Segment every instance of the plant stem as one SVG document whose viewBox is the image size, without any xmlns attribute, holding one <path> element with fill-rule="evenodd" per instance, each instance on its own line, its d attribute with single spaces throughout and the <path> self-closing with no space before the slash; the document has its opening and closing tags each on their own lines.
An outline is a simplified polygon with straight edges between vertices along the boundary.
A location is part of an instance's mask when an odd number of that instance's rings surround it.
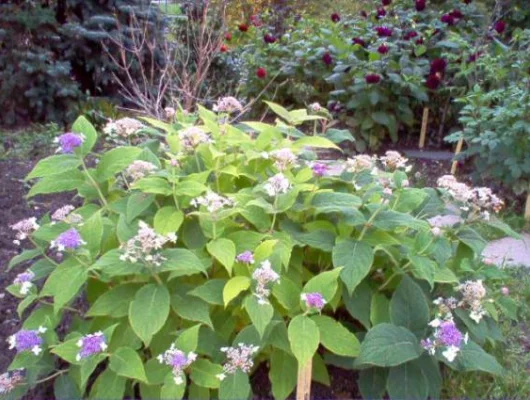
<svg viewBox="0 0 530 400">
<path fill-rule="evenodd" d="M 80 315 L 83 315 L 83 313 L 79 310 L 72 307 L 66 306 L 62 306 L 63 309 L 74 312 Z M 54 304 L 50 302 L 43 300 L 39 300 L 40 303 L 48 305 L 52 305 L 53 306 Z"/>
<path fill-rule="evenodd" d="M 53 379 L 69 371 L 70 370 L 60 370 L 55 373 L 47 377 L 40 380 L 35 381 L 35 384 L 39 384 Z"/>
<path fill-rule="evenodd" d="M 87 167 L 83 158 L 81 158 L 81 159 L 83 170 L 95 189 L 96 189 L 100 198 L 103 204 L 106 209 L 110 210 L 108 203 L 103 194 L 98 184 L 89 172 Z"/>
<path fill-rule="evenodd" d="M 153 277 L 155 280 L 159 285 L 163 285 L 163 283 L 161 279 L 157 273 L 152 273 Z"/>
<path fill-rule="evenodd" d="M 43 257 L 56 266 L 59 265 L 55 260 L 51 259 L 41 247 L 29 236 L 28 237 L 29 241 L 37 248 L 40 250 L 41 250 L 42 253 L 41 253 Z"/>
<path fill-rule="evenodd" d="M 277 215 L 278 214 L 277 211 L 278 195 L 276 195 L 274 201 L 274 206 L 273 204 L 274 210 L 274 212 L 271 226 L 269 231 L 270 231 L 271 234 L 273 232 L 276 221 Z"/>
<path fill-rule="evenodd" d="M 357 240 L 360 241 L 363 239 L 367 231 L 376 217 L 379 213 L 384 208 L 384 204 L 382 204 L 381 207 L 376 210 L 364 226 Z"/>
</svg>

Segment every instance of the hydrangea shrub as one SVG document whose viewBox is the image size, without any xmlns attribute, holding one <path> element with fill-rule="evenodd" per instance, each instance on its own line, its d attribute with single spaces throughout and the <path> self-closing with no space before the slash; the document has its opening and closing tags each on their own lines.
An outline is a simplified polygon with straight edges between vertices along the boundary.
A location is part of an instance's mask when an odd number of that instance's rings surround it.
<svg viewBox="0 0 530 400">
<path fill-rule="evenodd" d="M 176 117 L 172 123 L 145 119 L 159 133 L 134 145 L 114 146 L 101 154 L 92 152 L 100 136 L 83 116 L 74 123 L 67 140 L 58 139 L 60 153 L 41 160 L 26 179 L 33 181 L 29 196 L 72 191 L 81 201 L 79 208 L 69 204 L 38 219 L 32 216 L 12 226 L 14 241 L 27 249 L 10 261 L 10 269 L 30 260 L 32 265 L 7 289 L 21 300 L 17 310 L 25 322 L 8 340 L 14 356 L 8 372 L 0 376 L 0 393 L 16 398 L 38 383 L 53 379 L 56 398 L 199 398 L 242 399 L 251 396 L 250 376 L 259 368 L 267 368 L 274 398 L 286 398 L 295 390 L 298 368 L 313 360 L 313 380 L 329 385 L 328 364 L 360 370 L 358 387 L 365 398 L 381 397 L 386 391 L 392 399 L 439 397 L 441 381 L 440 365 L 460 371 L 478 370 L 500 375 L 504 368 L 482 348 L 486 342 L 503 340 L 495 324 L 500 312 L 514 310 L 508 298 L 488 291 L 486 283 L 498 271 L 479 262 L 484 241 L 471 225 L 489 209 L 488 223 L 508 229 L 493 216 L 501 201 L 488 192 L 489 201 L 455 192 L 456 182 L 439 190 L 411 188 L 408 161 L 393 151 L 381 158 L 359 155 L 338 167 L 315 160 L 316 148 L 335 148 L 334 144 L 321 136 L 286 139 L 287 124 L 278 121 L 276 125 L 255 122 L 229 123 L 230 111 L 214 113 L 201 107 L 197 116 Z M 459 204 L 467 223 L 450 228 L 431 226 L 427 218 L 444 212 L 446 199 Z"/>
</svg>

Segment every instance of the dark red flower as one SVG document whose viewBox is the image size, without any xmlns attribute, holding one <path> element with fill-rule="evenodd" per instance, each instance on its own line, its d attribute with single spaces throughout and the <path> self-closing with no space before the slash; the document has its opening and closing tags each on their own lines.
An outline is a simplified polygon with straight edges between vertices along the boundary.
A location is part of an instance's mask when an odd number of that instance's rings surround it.
<svg viewBox="0 0 530 400">
<path fill-rule="evenodd" d="M 390 48 L 385 44 L 383 44 L 378 47 L 378 52 L 381 54 L 387 54 Z"/>
<path fill-rule="evenodd" d="M 418 12 L 423 11 L 426 7 L 426 0 L 416 0 L 415 5 L 415 7 Z"/>
<path fill-rule="evenodd" d="M 381 76 L 377 74 L 367 74 L 365 77 L 365 79 L 366 83 L 371 84 L 376 84 L 380 82 L 381 80 Z"/>
<path fill-rule="evenodd" d="M 361 10 L 360 12 L 360 16 L 364 18 L 367 18 L 368 17 L 368 13 L 364 10 Z"/>
<path fill-rule="evenodd" d="M 392 2 L 392 0 L 382 0 L 382 5 L 385 6 L 389 6 Z"/>
<path fill-rule="evenodd" d="M 220 47 L 220 51 L 223 53 L 228 51 L 228 46 L 224 44 L 223 43 Z"/>
<path fill-rule="evenodd" d="M 377 13 L 376 15 L 377 19 L 379 19 L 385 17 L 387 15 L 387 11 L 383 8 L 382 7 L 377 9 Z"/>
<path fill-rule="evenodd" d="M 331 15 L 331 19 L 334 23 L 338 23 L 341 19 L 340 14 L 336 13 L 332 13 Z"/>
<path fill-rule="evenodd" d="M 455 19 L 460 19 L 464 18 L 464 14 L 459 10 L 455 9 L 448 14 L 451 16 Z"/>
<path fill-rule="evenodd" d="M 243 23 L 239 25 L 238 28 L 241 32 L 247 32 L 249 28 L 249 26 L 247 24 Z"/>
<path fill-rule="evenodd" d="M 467 4 L 473 3 L 471 2 L 474 0 L 464 0 L 464 3 Z"/>
<path fill-rule="evenodd" d="M 448 14 L 443 14 L 441 18 L 441 22 L 445 23 L 450 26 L 456 25 L 455 24 L 455 19 L 452 15 Z"/>
<path fill-rule="evenodd" d="M 445 59 L 441 58 L 437 58 L 437 59 L 432 60 L 430 66 L 430 71 L 431 75 L 438 73 L 443 74 L 445 73 L 447 66 L 447 62 Z"/>
<path fill-rule="evenodd" d="M 415 31 L 408 31 L 404 36 L 404 40 L 410 40 L 418 36 L 418 33 Z"/>
<path fill-rule="evenodd" d="M 424 43 L 424 38 L 421 37 L 414 42 L 418 45 L 423 45 Z"/>
<path fill-rule="evenodd" d="M 261 67 L 259 67 L 256 72 L 257 77 L 261 79 L 265 78 L 267 76 L 267 72 L 265 68 Z"/>
<path fill-rule="evenodd" d="M 352 42 L 354 45 L 357 44 L 361 46 L 362 47 L 366 47 L 366 43 L 363 39 L 359 38 L 354 38 L 353 37 Z"/>
<path fill-rule="evenodd" d="M 430 74 L 432 75 L 429 75 L 425 83 L 426 87 L 432 90 L 436 90 L 440 85 L 441 83 L 441 79 L 438 75 L 434 74 Z"/>
<path fill-rule="evenodd" d="M 500 34 L 504 33 L 504 32 L 506 28 L 506 24 L 503 20 L 499 20 L 494 24 L 494 28 L 496 32 Z"/>
<path fill-rule="evenodd" d="M 482 54 L 482 52 L 477 52 L 470 55 L 467 61 L 468 63 L 472 63 L 476 61 Z"/>
<path fill-rule="evenodd" d="M 226 32 L 228 33 L 225 33 L 224 37 L 226 41 L 231 41 L 232 39 L 232 34 L 230 32 Z"/>
<path fill-rule="evenodd" d="M 376 27 L 375 29 L 379 37 L 391 37 L 393 32 L 391 28 L 384 26 L 379 26 L 381 27 Z"/>
<path fill-rule="evenodd" d="M 275 43 L 277 39 L 276 38 L 276 37 L 268 33 L 264 35 L 264 41 L 269 44 Z"/>
<path fill-rule="evenodd" d="M 330 65 L 333 63 L 333 59 L 330 53 L 328 52 L 327 52 L 323 54 L 322 59 L 323 63 L 329 66 Z"/>
</svg>

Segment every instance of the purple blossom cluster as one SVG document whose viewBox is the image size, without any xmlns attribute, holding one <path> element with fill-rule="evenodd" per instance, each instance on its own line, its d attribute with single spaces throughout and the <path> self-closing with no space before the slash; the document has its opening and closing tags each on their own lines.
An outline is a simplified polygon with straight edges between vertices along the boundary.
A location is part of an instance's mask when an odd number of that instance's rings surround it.
<svg viewBox="0 0 530 400">
<path fill-rule="evenodd" d="M 323 308 L 327 302 L 326 301 L 322 294 L 317 292 L 312 292 L 314 293 L 302 293 L 301 295 L 301 299 L 305 304 L 308 309 L 312 309 L 320 312 Z"/>
<path fill-rule="evenodd" d="M 54 140 L 59 146 L 56 152 L 61 152 L 65 154 L 70 154 L 74 152 L 74 150 L 82 145 L 84 141 L 83 135 L 77 134 L 72 132 L 68 132 L 61 135 Z"/>
<path fill-rule="evenodd" d="M 176 348 L 173 343 L 170 348 L 162 354 L 160 354 L 157 358 L 160 363 L 170 366 L 172 369 L 175 384 L 179 385 L 183 383 L 184 370 L 192 364 L 196 359 L 198 355 L 193 352 L 189 352 L 187 355 L 182 351 Z"/>
<path fill-rule="evenodd" d="M 28 270 L 22 273 L 21 273 L 16 276 L 13 282 L 14 286 L 15 285 L 21 286 L 20 287 L 19 293 L 24 296 L 28 294 L 30 290 L 33 286 L 32 280 L 35 278 L 35 274 L 30 270 Z"/>
<path fill-rule="evenodd" d="M 236 260 L 237 262 L 249 265 L 251 265 L 255 262 L 253 253 L 250 251 L 246 251 L 242 253 L 241 252 L 238 256 L 237 254 Z"/>
<path fill-rule="evenodd" d="M 67 250 L 75 250 L 82 246 L 86 244 L 86 242 L 82 238 L 79 232 L 74 228 L 72 228 L 60 234 L 55 240 L 51 241 L 50 249 L 56 249 L 60 252 Z"/>
<path fill-rule="evenodd" d="M 43 351 L 42 347 L 43 341 L 41 335 L 48 330 L 42 326 L 35 330 L 27 330 L 23 329 L 14 334 L 10 336 L 7 340 L 9 344 L 9 349 L 16 349 L 17 353 L 29 351 L 37 355 L 39 355 Z"/>
<path fill-rule="evenodd" d="M 461 331 L 457 327 L 452 317 L 445 319 L 435 319 L 429 324 L 435 329 L 432 337 L 422 340 L 421 344 L 424 349 L 428 351 L 429 354 L 434 355 L 438 349 L 442 349 L 442 354 L 449 362 L 453 362 L 459 353 L 463 345 L 468 342 L 468 334 L 463 335 Z"/>
<path fill-rule="evenodd" d="M 77 345 L 80 349 L 77 355 L 76 354 L 76 359 L 78 362 L 93 355 L 101 353 L 105 351 L 108 347 L 104 333 L 100 331 L 93 334 L 89 334 L 81 338 L 77 343 Z"/>
</svg>

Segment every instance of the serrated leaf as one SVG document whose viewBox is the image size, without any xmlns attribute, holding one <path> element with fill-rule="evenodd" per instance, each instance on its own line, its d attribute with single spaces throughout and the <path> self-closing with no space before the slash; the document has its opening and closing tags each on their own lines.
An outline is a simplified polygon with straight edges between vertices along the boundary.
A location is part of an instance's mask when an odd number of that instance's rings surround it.
<svg viewBox="0 0 530 400">
<path fill-rule="evenodd" d="M 251 281 L 249 277 L 243 276 L 237 276 L 232 278 L 228 281 L 224 287 L 223 292 L 223 300 L 225 307 L 235 298 L 242 292 L 246 290 L 250 287 Z"/>
<path fill-rule="evenodd" d="M 129 347 L 122 347 L 119 348 L 111 354 L 110 359 L 109 368 L 117 374 L 117 375 L 147 383 L 147 378 L 141 358 L 136 351 Z"/>
<path fill-rule="evenodd" d="M 292 319 L 288 327 L 288 336 L 291 349 L 297 360 L 300 366 L 304 366 L 308 360 L 312 358 L 318 348 L 320 340 L 320 333 L 318 327 L 315 322 L 305 315 L 299 315 Z"/>
<path fill-rule="evenodd" d="M 135 295 L 135 299 L 131 302 L 129 310 L 129 321 L 134 331 L 143 342 L 148 346 L 154 334 L 158 332 L 163 326 L 168 318 L 170 307 L 170 297 L 167 287 L 154 284 L 148 284 L 140 289 Z"/>
<path fill-rule="evenodd" d="M 232 273 L 232 267 L 234 263 L 236 255 L 236 249 L 235 245 L 232 241 L 223 238 L 219 238 L 208 243 L 207 248 L 208 252 L 223 265 L 229 274 L 230 276 Z"/>
</svg>

